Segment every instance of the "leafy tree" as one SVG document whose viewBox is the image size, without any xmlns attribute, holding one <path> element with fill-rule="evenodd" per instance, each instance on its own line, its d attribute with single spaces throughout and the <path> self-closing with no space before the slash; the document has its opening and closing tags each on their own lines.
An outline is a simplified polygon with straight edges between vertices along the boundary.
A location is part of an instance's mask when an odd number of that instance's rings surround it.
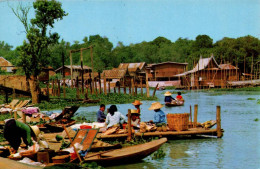
<svg viewBox="0 0 260 169">
<path fill-rule="evenodd" d="M 51 33 L 49 30 L 49 35 L 47 35 L 47 30 L 53 28 L 56 20 L 64 19 L 62 18 L 67 15 L 61 7 L 61 3 L 54 0 L 49 1 L 47 0 L 38 0 L 33 3 L 33 7 L 35 10 L 35 18 L 31 19 L 30 26 L 26 25 L 27 23 L 23 22 L 23 20 L 27 20 L 27 15 L 24 15 L 23 19 L 19 18 L 26 28 L 28 26 L 27 34 L 26 36 L 27 40 L 23 42 L 23 46 L 17 47 L 20 53 L 19 60 L 19 66 L 22 66 L 26 76 L 29 80 L 30 84 L 30 88 L 32 96 L 32 103 L 39 103 L 39 89 L 38 76 L 43 68 L 48 65 L 50 55 L 49 46 L 58 42 L 59 37 L 57 33 Z M 23 13 L 22 9 L 19 10 Z"/>
</svg>

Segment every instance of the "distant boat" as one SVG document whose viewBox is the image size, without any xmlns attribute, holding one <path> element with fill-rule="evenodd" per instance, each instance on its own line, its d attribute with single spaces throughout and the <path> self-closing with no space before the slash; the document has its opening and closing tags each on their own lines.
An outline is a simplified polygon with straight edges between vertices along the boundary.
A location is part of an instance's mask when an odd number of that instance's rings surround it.
<svg viewBox="0 0 260 169">
<path fill-rule="evenodd" d="M 175 100 L 170 103 L 166 103 L 164 104 L 168 107 L 183 106 L 185 101 L 183 100 Z"/>
<path fill-rule="evenodd" d="M 126 147 L 119 149 L 106 151 L 106 152 L 88 154 L 88 155 L 84 157 L 84 162 L 94 162 L 98 163 L 102 165 L 112 165 L 125 163 L 129 163 L 137 161 L 139 161 L 144 158 L 148 156 L 159 149 L 161 145 L 165 143 L 167 140 L 167 138 L 162 138 L 158 140 L 156 140 L 142 144 Z"/>
<path fill-rule="evenodd" d="M 157 90 L 165 90 L 165 86 L 159 86 L 161 87 L 157 87 Z"/>
</svg>

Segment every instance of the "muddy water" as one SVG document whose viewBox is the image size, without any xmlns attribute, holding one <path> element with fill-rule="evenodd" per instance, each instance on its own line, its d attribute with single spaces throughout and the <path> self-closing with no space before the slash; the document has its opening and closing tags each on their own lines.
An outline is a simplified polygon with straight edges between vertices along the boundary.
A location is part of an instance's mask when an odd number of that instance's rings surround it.
<svg viewBox="0 0 260 169">
<path fill-rule="evenodd" d="M 222 128 L 225 130 L 224 135 L 221 139 L 210 138 L 187 140 L 171 140 L 162 147 L 167 156 L 162 159 L 152 160 L 151 155 L 140 162 L 132 164 L 109 167 L 110 168 L 157 168 L 231 168 L 251 168 L 260 168 L 260 104 L 257 104 L 257 100 L 260 99 L 260 92 L 222 92 L 202 91 L 198 92 L 194 91 L 188 91 L 186 94 L 182 94 L 185 100 L 185 105 L 180 107 L 162 108 L 165 113 L 179 113 L 190 112 L 190 104 L 193 112 L 194 108 L 194 104 L 198 104 L 198 121 L 203 122 L 216 119 L 216 106 L 221 105 L 221 112 Z M 77 115 L 84 116 L 88 119 L 95 120 L 96 116 L 95 113 L 98 109 L 98 105 L 91 107 L 82 107 L 78 110 Z M 154 112 L 147 110 L 153 101 L 144 101 L 141 107 L 141 119 L 145 121 L 153 119 Z M 135 108 L 130 104 L 122 104 L 118 106 L 119 111 L 126 115 L 128 108 Z M 157 92 L 158 101 L 163 102 L 164 98 L 163 93 L 166 91 Z M 255 119 L 259 119 L 259 121 L 255 121 Z"/>
</svg>

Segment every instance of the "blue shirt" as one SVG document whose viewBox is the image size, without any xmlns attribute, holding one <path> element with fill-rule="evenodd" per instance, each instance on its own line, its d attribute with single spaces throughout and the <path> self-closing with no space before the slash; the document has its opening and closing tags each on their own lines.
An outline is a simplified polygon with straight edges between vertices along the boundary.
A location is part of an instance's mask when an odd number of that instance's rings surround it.
<svg viewBox="0 0 260 169">
<path fill-rule="evenodd" d="M 155 112 L 154 117 L 154 121 L 152 122 L 157 123 L 166 123 L 166 118 L 165 113 L 161 110 L 157 111 L 159 112 Z"/>
<path fill-rule="evenodd" d="M 99 110 L 98 109 L 97 116 L 97 122 L 105 122 L 106 116 L 103 111 Z"/>
</svg>

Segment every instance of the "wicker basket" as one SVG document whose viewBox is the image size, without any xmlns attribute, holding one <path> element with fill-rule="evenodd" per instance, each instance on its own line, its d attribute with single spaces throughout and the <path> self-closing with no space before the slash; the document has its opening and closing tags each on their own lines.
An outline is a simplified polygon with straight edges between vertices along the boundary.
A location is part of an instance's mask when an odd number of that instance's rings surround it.
<svg viewBox="0 0 260 169">
<path fill-rule="evenodd" d="M 182 114 L 167 114 L 167 120 L 168 126 L 170 130 L 183 131 L 188 129 L 189 123 L 189 113 L 184 113 Z"/>
</svg>

